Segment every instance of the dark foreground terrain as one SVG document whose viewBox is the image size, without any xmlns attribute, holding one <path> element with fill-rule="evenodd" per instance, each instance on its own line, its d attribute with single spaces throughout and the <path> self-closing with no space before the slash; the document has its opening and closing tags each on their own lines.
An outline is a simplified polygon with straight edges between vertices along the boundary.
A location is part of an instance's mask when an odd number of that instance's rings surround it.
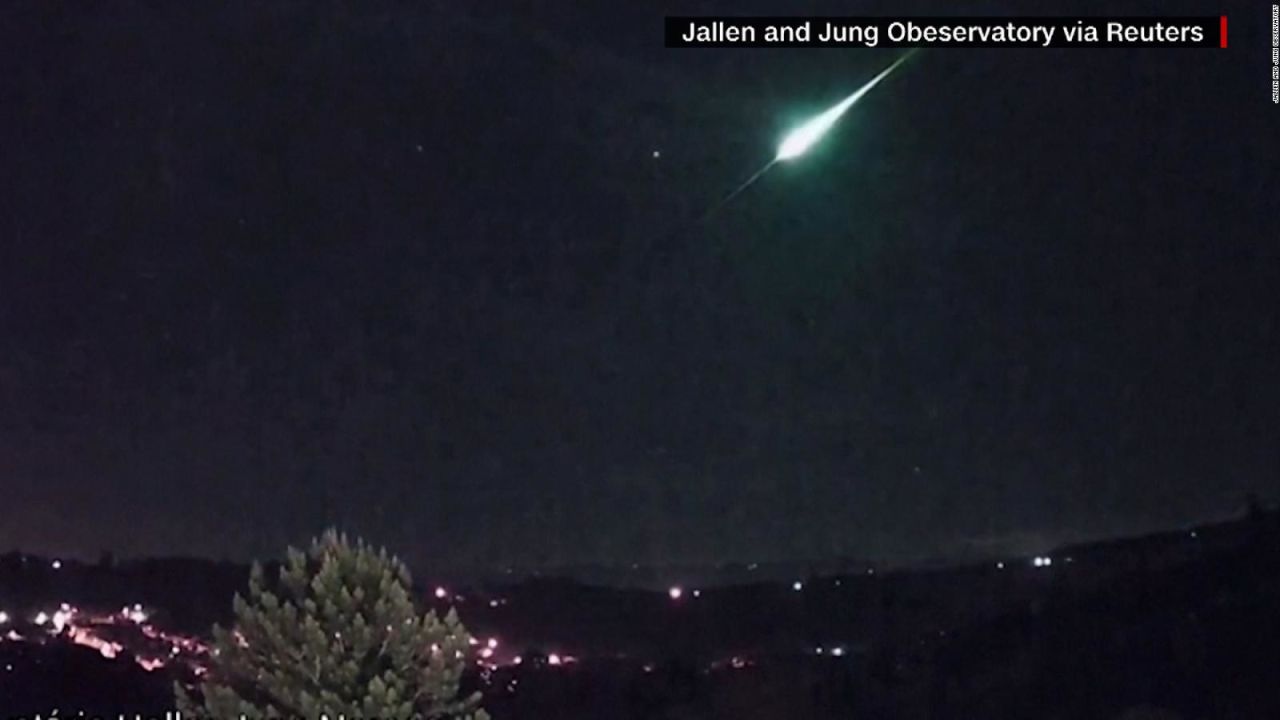
<svg viewBox="0 0 1280 720">
<path fill-rule="evenodd" d="M 951 569 L 848 574 L 720 587 L 686 587 L 678 600 L 653 590 L 610 590 L 546 578 L 459 590 L 423 587 L 424 603 L 458 606 L 477 638 L 492 638 L 497 651 L 478 659 L 472 682 L 486 693 L 486 705 L 495 718 L 1090 718 L 1280 718 L 1280 514 L 1256 510 L 1240 520 L 1140 538 L 1059 549 L 1041 558 L 1011 558 Z M 201 637 L 213 621 L 226 621 L 230 597 L 244 582 L 246 568 L 195 561 L 77 564 L 13 554 L 0 559 L 0 710 L 6 718 L 58 711 L 60 717 L 164 714 L 174 679 L 191 680 L 200 665 Z M 148 611 L 128 621 L 131 602 Z"/>
</svg>

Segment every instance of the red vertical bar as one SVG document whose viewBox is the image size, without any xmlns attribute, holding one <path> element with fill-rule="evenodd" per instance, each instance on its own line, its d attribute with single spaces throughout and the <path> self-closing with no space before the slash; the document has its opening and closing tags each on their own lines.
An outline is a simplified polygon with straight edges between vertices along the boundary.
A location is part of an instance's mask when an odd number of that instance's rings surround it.
<svg viewBox="0 0 1280 720">
<path fill-rule="evenodd" d="M 1220 16 L 1220 48 L 1227 48 L 1227 16 Z"/>
</svg>

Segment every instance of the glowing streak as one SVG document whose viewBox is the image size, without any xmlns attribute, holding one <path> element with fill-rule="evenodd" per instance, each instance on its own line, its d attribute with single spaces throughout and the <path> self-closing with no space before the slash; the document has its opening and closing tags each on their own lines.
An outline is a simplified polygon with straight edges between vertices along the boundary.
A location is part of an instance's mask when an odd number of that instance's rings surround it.
<svg viewBox="0 0 1280 720">
<path fill-rule="evenodd" d="M 804 153 L 826 134 L 847 111 L 868 92 L 883 80 L 919 49 L 909 51 L 859 89 L 831 108 L 792 131 L 781 143 L 774 159 L 759 169 L 744 182 L 707 211 L 702 218 L 704 222 L 730 201 L 749 187 L 777 163 L 795 158 Z"/>
<path fill-rule="evenodd" d="M 853 105 L 890 74 L 916 51 L 913 50 L 900 58 L 859 89 L 831 108 L 792 131 L 782 142 L 777 152 L 774 162 L 792 159 L 804 153 L 826 134 Z"/>
<path fill-rule="evenodd" d="M 718 210 L 751 185 L 774 165 L 779 161 L 775 159 L 762 167 L 758 170 L 744 182 L 715 205 L 702 217 L 704 221 L 709 218 Z"/>
</svg>

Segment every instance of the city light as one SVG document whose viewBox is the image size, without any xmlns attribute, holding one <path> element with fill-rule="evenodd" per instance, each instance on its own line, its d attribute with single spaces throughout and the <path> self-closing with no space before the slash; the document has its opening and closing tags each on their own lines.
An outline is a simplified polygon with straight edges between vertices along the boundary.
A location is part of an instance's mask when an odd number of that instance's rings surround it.
<svg viewBox="0 0 1280 720">
<path fill-rule="evenodd" d="M 143 610 L 141 604 L 136 604 L 131 607 L 127 606 L 121 609 L 121 615 L 130 621 L 136 624 L 147 622 L 148 616 Z"/>
<path fill-rule="evenodd" d="M 681 588 L 677 586 L 669 588 L 668 593 L 669 597 L 673 600 L 679 600 L 682 596 L 683 592 Z"/>
<path fill-rule="evenodd" d="M 60 632 L 63 630 L 74 615 L 74 611 L 64 604 L 52 615 L 52 623 L 56 632 Z"/>
<path fill-rule="evenodd" d="M 148 618 L 141 605 L 126 606 L 116 613 L 100 613 L 84 610 L 68 603 L 61 603 L 52 612 L 40 610 L 31 621 L 45 630 L 44 636 L 24 637 L 11 630 L 4 638 L 9 641 L 43 643 L 52 638 L 61 638 L 75 644 L 93 649 L 106 659 L 118 659 L 126 646 L 120 632 L 132 634 L 134 638 L 129 647 L 134 662 L 145 670 L 152 671 L 174 662 L 186 665 L 198 676 L 205 671 L 202 658 L 209 653 L 208 647 L 199 639 L 169 633 L 146 622 Z M 7 622 L 12 618 L 6 613 L 0 613 L 0 621 Z"/>
</svg>

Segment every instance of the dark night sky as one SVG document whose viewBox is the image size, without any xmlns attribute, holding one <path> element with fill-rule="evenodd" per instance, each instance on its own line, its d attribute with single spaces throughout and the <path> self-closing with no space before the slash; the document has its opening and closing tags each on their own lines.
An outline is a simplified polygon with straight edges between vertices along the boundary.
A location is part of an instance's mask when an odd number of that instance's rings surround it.
<svg viewBox="0 0 1280 720">
<path fill-rule="evenodd" d="M 10 2 L 0 12 L 0 546 L 66 554 L 270 554 L 334 522 L 416 558 L 458 565 L 952 555 L 999 546 L 1029 551 L 1060 539 L 1141 531 L 1234 512 L 1250 490 L 1272 499 L 1280 488 L 1280 258 L 1276 108 L 1268 101 L 1265 6 L 1255 3 L 1108 5 L 1107 13 L 1231 15 L 1230 50 L 928 50 L 872 93 L 811 156 L 775 170 L 704 227 L 689 221 L 769 158 L 789 123 L 850 93 L 901 50 L 664 50 L 657 5 L 543 3 L 114 3 Z M 672 5 L 672 13 L 886 13 L 885 8 L 731 2 Z M 897 14 L 1019 13 L 1014 5 L 893 6 Z"/>
</svg>

